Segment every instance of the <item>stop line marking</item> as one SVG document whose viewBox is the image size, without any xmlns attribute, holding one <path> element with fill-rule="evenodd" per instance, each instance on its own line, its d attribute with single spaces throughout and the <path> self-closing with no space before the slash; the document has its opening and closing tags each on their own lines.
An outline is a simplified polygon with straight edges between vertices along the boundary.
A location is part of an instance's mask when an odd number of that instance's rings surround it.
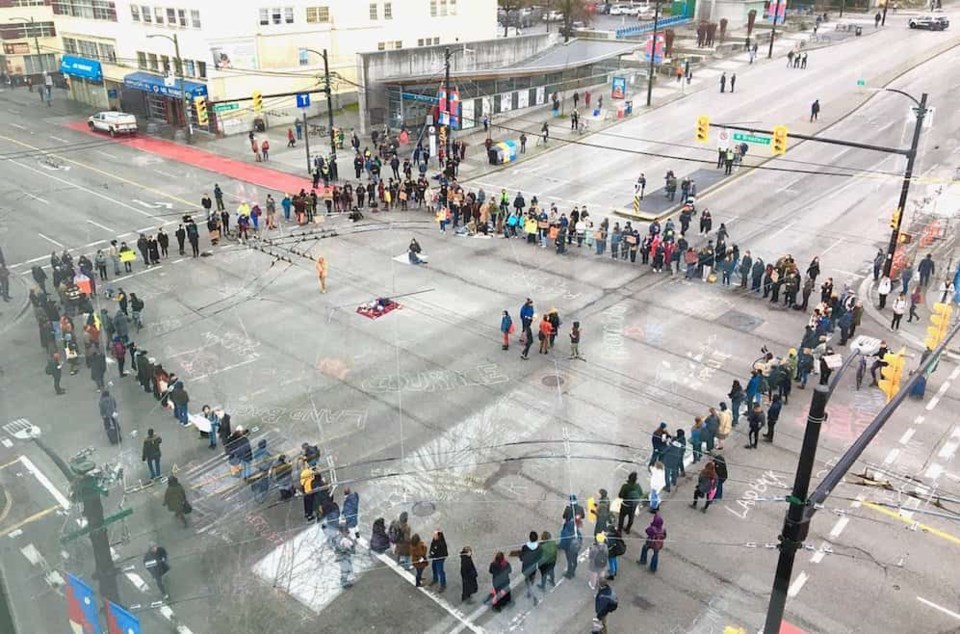
<svg viewBox="0 0 960 634">
<path fill-rule="evenodd" d="M 932 602 L 921 597 L 917 596 L 917 600 L 924 604 L 958 620 L 960 620 L 960 614 Z"/>
</svg>

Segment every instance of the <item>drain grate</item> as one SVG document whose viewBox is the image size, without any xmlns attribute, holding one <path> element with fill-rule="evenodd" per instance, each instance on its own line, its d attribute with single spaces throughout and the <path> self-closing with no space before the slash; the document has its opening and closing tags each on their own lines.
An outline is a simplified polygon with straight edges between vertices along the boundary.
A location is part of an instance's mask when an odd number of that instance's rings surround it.
<svg viewBox="0 0 960 634">
<path fill-rule="evenodd" d="M 556 387 L 564 385 L 565 379 L 555 374 L 544 376 L 541 380 L 542 384 L 548 387 Z"/>
</svg>

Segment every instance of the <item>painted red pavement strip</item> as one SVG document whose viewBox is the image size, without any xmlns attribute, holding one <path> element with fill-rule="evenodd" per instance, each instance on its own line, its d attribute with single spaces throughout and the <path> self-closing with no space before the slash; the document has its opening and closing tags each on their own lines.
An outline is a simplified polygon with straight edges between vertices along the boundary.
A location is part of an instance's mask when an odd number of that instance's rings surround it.
<svg viewBox="0 0 960 634">
<path fill-rule="evenodd" d="M 310 179 L 279 171 L 257 164 L 248 163 L 192 147 L 157 138 L 144 136 L 131 137 L 114 139 L 116 143 L 121 144 L 174 161 L 206 170 L 237 180 L 281 192 L 297 193 L 302 189 L 310 191 L 312 184 Z M 73 122 L 64 125 L 70 129 L 109 140 L 109 136 L 91 131 L 85 122 Z"/>
<path fill-rule="evenodd" d="M 807 634 L 805 631 L 791 624 L 786 621 L 781 621 L 781 626 L 779 634 Z"/>
</svg>

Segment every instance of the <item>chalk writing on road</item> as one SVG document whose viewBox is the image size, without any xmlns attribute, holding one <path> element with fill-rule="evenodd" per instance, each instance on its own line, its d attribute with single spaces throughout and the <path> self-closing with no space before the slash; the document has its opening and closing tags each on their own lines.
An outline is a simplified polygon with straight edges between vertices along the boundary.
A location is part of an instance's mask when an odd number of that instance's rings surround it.
<svg viewBox="0 0 960 634">
<path fill-rule="evenodd" d="M 362 385 L 364 390 L 377 393 L 395 392 L 401 390 L 411 392 L 436 392 L 451 391 L 466 387 L 488 386 L 507 382 L 511 379 L 502 372 L 497 364 L 481 364 L 464 371 L 450 370 L 405 373 L 397 375 L 387 375 L 365 380 Z"/>
<path fill-rule="evenodd" d="M 788 491 L 788 483 L 784 477 L 772 471 L 766 471 L 759 477 L 753 480 L 734 505 L 727 505 L 723 507 L 728 511 L 741 519 L 746 519 L 760 497 L 769 497 L 786 495 Z"/>
</svg>

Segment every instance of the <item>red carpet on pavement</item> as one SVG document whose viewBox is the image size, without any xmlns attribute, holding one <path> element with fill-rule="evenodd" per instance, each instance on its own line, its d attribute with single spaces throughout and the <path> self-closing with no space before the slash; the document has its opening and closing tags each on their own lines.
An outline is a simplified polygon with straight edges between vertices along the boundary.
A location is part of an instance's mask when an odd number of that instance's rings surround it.
<svg viewBox="0 0 960 634">
<path fill-rule="evenodd" d="M 116 143 L 121 144 L 171 160 L 213 172 L 234 179 L 277 191 L 294 194 L 303 189 L 309 192 L 313 183 L 310 179 L 262 166 L 262 163 L 249 163 L 170 141 L 147 136 L 135 136 L 113 139 Z M 68 128 L 107 140 L 112 139 L 107 135 L 90 130 L 86 122 L 79 121 L 66 124 Z"/>
<path fill-rule="evenodd" d="M 355 312 L 372 320 L 377 319 L 397 309 L 401 308 L 400 304 L 392 300 L 382 298 L 375 301 L 373 306 L 365 304 L 358 307 Z"/>
</svg>

